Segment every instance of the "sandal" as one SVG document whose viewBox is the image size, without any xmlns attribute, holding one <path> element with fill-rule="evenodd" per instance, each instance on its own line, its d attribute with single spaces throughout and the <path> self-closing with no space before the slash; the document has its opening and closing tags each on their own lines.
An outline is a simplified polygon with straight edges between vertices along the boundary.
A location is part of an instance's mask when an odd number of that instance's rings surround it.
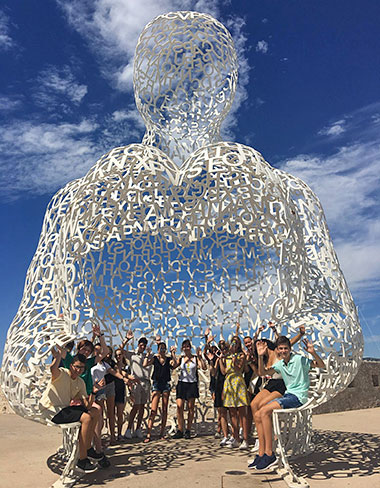
<svg viewBox="0 0 380 488">
<path fill-rule="evenodd" d="M 143 442 L 145 443 L 149 443 L 151 439 L 150 436 L 151 435 L 147 435 Z"/>
</svg>

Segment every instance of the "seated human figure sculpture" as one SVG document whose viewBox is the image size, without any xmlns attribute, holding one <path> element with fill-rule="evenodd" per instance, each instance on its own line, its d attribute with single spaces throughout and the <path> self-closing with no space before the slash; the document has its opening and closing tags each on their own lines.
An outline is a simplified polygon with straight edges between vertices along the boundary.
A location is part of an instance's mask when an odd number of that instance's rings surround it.
<svg viewBox="0 0 380 488">
<path fill-rule="evenodd" d="M 264 321 L 271 319 L 281 325 L 283 334 L 292 334 L 302 322 L 317 348 L 323 349 L 327 370 L 311 387 L 324 393 L 316 396 L 316 402 L 325 401 L 347 386 L 357 372 L 362 352 L 362 337 L 355 307 L 338 263 L 319 201 L 307 185 L 299 179 L 270 166 L 256 150 L 242 144 L 221 141 L 220 127 L 232 104 L 237 82 L 237 57 L 230 34 L 224 26 L 208 15 L 195 12 L 176 12 L 159 16 L 146 26 L 135 49 L 134 82 L 136 104 L 146 125 L 146 133 L 141 143 L 115 148 L 99 159 L 85 176 L 68 184 L 53 197 L 47 210 L 37 250 L 28 271 L 21 305 L 8 333 L 1 374 L 2 387 L 14 410 L 23 416 L 39 420 L 38 399 L 47 379 L 45 372 L 50 347 L 66 335 L 81 337 L 88 335 L 85 318 L 101 325 L 108 344 L 131 328 L 139 335 L 153 336 L 157 333 L 179 339 L 198 336 L 205 323 L 221 329 L 239 313 L 240 322 L 249 324 L 247 334 Z M 56 319 L 61 313 L 64 318 L 62 322 Z"/>
</svg>

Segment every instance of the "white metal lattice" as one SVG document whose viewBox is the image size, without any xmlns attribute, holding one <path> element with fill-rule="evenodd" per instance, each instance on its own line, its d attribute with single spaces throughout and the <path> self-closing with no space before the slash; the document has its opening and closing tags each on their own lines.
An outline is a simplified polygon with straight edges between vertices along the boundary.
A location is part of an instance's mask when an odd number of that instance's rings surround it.
<svg viewBox="0 0 380 488">
<path fill-rule="evenodd" d="M 300 323 L 305 324 L 327 366 L 327 371 L 314 375 L 312 388 L 313 404 L 324 402 L 352 382 L 361 358 L 363 342 L 356 310 L 333 248 L 320 202 L 307 185 L 299 179 L 271 167 L 256 150 L 241 144 L 220 141 L 220 125 L 231 106 L 237 80 L 237 61 L 232 39 L 225 27 L 208 15 L 191 12 L 177 12 L 160 16 L 147 25 L 140 37 L 136 50 L 134 82 L 136 102 L 147 126 L 142 143 L 115 148 L 98 160 L 85 176 L 68 184 L 53 197 L 47 209 L 38 246 L 27 274 L 23 297 L 17 314 L 9 329 L 3 358 L 1 383 L 13 409 L 20 415 L 39 420 L 38 400 L 46 383 L 50 348 L 55 342 L 90 334 L 88 320 L 100 324 L 109 343 L 118 343 L 130 327 L 138 334 L 152 336 L 157 333 L 177 341 L 185 337 L 198 337 L 205 325 L 223 333 L 239 318 L 244 332 L 250 333 L 265 320 L 271 319 L 281 325 L 283 334 L 292 334 Z"/>
</svg>

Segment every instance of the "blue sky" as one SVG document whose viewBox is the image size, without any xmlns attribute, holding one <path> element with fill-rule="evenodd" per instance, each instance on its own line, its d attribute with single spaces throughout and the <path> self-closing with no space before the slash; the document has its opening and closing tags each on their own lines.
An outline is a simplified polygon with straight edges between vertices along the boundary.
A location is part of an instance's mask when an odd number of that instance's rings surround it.
<svg viewBox="0 0 380 488">
<path fill-rule="evenodd" d="M 0 212 L 1 224 L 0 345 L 4 343 L 7 330 L 20 302 L 26 271 L 36 247 L 46 206 L 55 191 L 72 179 L 83 176 L 99 157 L 113 147 L 141 141 L 144 130 L 133 101 L 132 82 L 133 53 L 138 36 L 145 24 L 158 14 L 181 9 L 204 11 L 212 14 L 226 25 L 234 36 L 240 64 L 240 81 L 233 112 L 227 119 L 224 128 L 224 139 L 244 143 L 260 151 L 269 163 L 304 179 L 321 199 L 340 262 L 359 311 L 365 339 L 365 355 L 380 357 L 380 222 L 379 218 L 380 202 L 380 38 L 378 34 L 380 4 L 371 0 L 356 1 L 266 0 L 203 1 L 183 0 L 52 0 L 37 8 L 34 2 L 4 0 L 0 6 Z"/>
</svg>

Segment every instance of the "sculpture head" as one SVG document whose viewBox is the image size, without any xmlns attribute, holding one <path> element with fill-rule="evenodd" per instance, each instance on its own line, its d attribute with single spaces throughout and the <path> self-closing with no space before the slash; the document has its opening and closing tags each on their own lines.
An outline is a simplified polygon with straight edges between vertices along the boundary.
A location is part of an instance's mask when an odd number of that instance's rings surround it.
<svg viewBox="0 0 380 488">
<path fill-rule="evenodd" d="M 143 143 L 157 146 L 176 162 L 183 161 L 196 149 L 207 144 L 219 141 L 220 125 L 230 109 L 235 93 L 238 67 L 236 53 L 231 35 L 223 25 L 209 15 L 196 12 L 174 12 L 159 16 L 147 25 L 141 34 L 136 48 L 134 66 L 134 86 L 136 105 L 146 125 L 146 132 Z"/>
</svg>

